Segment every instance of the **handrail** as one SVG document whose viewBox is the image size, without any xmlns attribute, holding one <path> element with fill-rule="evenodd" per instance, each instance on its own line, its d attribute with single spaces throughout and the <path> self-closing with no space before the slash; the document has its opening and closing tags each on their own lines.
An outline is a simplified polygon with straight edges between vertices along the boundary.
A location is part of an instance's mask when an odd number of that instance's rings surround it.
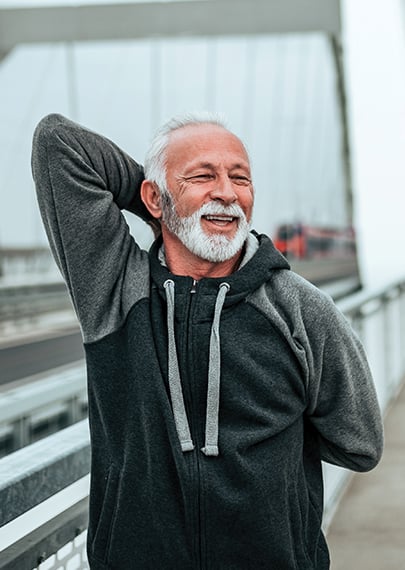
<svg viewBox="0 0 405 570">
<path fill-rule="evenodd" d="M 90 469 L 90 448 L 88 422 L 84 420 L 78 423 L 24 448 L 0 460 L 0 527 L 5 527 L 31 510 L 86 476 Z M 0 557 L 0 570 L 31 570 L 87 529 L 88 511 L 88 497 L 74 501 L 69 507 L 53 516 L 50 520 L 36 528 L 29 536 L 29 540 L 24 537 L 4 549 Z"/>
<path fill-rule="evenodd" d="M 65 365 L 33 377 L 22 385 L 4 392 L 0 393 L 0 451 L 3 456 L 5 450 L 14 451 L 31 443 L 33 438 L 38 438 L 38 430 L 44 425 L 48 426 L 44 435 L 49 435 L 50 431 L 55 431 L 83 419 L 87 414 L 87 392 L 85 368 L 84 360 L 69 365 Z"/>
<path fill-rule="evenodd" d="M 86 395 L 85 364 L 81 361 L 73 366 L 58 368 L 45 375 L 43 379 L 32 382 L 5 392 L 0 395 L 0 425 L 15 422 L 34 414 L 37 411 L 53 404 L 68 400 L 72 398 Z"/>
<path fill-rule="evenodd" d="M 375 302 L 379 303 L 398 295 L 405 291 L 405 279 L 397 280 L 389 284 L 375 288 L 367 289 L 353 294 L 338 301 L 337 305 L 344 314 L 349 317 L 360 314 L 360 313 L 365 314 L 365 308 L 371 303 Z"/>
<path fill-rule="evenodd" d="M 47 499 L 82 477 L 88 474 L 90 467 L 89 433 L 87 420 L 83 420 L 63 430 L 19 450 L 5 457 L 0 460 L 0 527 L 6 524 Z"/>
<path fill-rule="evenodd" d="M 35 317 L 39 314 L 65 309 L 72 309 L 72 305 L 67 292 L 66 286 L 63 281 L 54 279 L 47 281 L 43 279 L 44 282 L 31 284 L 23 283 L 10 284 L 0 282 L 0 323 L 28 317 Z"/>
<path fill-rule="evenodd" d="M 45 561 L 47 558 L 60 549 L 61 545 L 68 544 L 75 537 L 80 535 L 87 528 L 88 520 L 88 498 L 85 498 L 67 509 L 41 526 L 32 533 L 28 545 L 25 537 L 21 539 L 16 543 L 10 546 L 1 553 L 0 562 L 0 570 L 30 570 Z"/>
</svg>

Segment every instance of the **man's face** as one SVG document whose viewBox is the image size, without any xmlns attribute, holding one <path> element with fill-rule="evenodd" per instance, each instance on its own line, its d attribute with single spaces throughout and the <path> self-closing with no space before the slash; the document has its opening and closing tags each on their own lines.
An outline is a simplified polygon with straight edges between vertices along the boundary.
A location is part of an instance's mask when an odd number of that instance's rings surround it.
<svg viewBox="0 0 405 570">
<path fill-rule="evenodd" d="M 170 197 L 163 200 L 163 223 L 195 254 L 211 261 L 223 261 L 230 258 L 241 249 L 248 234 L 253 205 L 253 191 L 248 155 L 238 138 L 221 127 L 215 125 L 205 124 L 185 127 L 172 133 L 167 151 L 166 179 Z"/>
</svg>

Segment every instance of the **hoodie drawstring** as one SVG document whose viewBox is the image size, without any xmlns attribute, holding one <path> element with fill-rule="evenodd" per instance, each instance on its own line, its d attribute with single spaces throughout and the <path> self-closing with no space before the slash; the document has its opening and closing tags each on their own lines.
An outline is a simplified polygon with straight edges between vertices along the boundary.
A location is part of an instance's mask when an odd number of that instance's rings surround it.
<svg viewBox="0 0 405 570">
<path fill-rule="evenodd" d="M 168 377 L 173 413 L 177 432 L 183 452 L 194 450 L 194 445 L 191 437 L 189 425 L 185 408 L 180 376 L 175 339 L 174 326 L 174 282 L 171 280 L 165 280 L 164 287 L 166 292 L 167 304 L 168 351 Z"/>
<path fill-rule="evenodd" d="M 221 312 L 225 299 L 225 297 L 230 288 L 229 284 L 223 283 L 219 286 L 219 290 L 215 305 L 214 317 L 211 332 L 209 354 L 208 384 L 207 397 L 206 421 L 205 438 L 205 446 L 201 449 L 206 456 L 218 456 L 219 452 L 218 447 L 219 412 L 220 390 L 220 374 L 221 370 L 220 361 L 220 341 L 219 328 Z"/>
<path fill-rule="evenodd" d="M 221 370 L 220 359 L 220 342 L 219 327 L 221 314 L 226 295 L 230 288 L 229 283 L 221 283 L 216 301 L 210 339 L 208 377 L 205 440 L 205 445 L 201 451 L 207 456 L 215 456 L 219 455 L 218 442 L 219 411 L 220 391 L 220 374 Z M 168 352 L 168 378 L 174 418 L 177 432 L 183 452 L 194 450 L 194 445 L 191 438 L 189 425 L 185 408 L 178 362 L 174 329 L 174 282 L 170 279 L 165 281 L 164 285 L 167 301 Z"/>
</svg>

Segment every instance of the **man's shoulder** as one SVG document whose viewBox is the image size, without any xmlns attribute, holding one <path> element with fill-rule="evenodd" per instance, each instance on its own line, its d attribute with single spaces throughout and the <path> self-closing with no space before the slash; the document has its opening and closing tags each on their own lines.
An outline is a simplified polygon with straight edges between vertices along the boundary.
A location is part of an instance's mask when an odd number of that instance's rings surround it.
<svg viewBox="0 0 405 570">
<path fill-rule="evenodd" d="M 291 269 L 287 271 L 281 271 L 275 272 L 273 276 L 266 282 L 265 286 L 268 291 L 272 290 L 276 292 L 280 295 L 286 296 L 289 298 L 312 300 L 317 301 L 326 300 L 330 301 L 330 297 L 327 294 L 305 278 Z"/>
<path fill-rule="evenodd" d="M 309 324 L 323 316 L 332 315 L 338 311 L 331 297 L 303 277 L 292 270 L 281 269 L 273 272 L 269 279 L 262 284 L 262 286 L 252 293 L 249 298 L 249 302 L 253 304 L 269 317 L 273 317 L 276 315 L 284 321 L 290 322 L 295 321 L 305 322 Z"/>
</svg>

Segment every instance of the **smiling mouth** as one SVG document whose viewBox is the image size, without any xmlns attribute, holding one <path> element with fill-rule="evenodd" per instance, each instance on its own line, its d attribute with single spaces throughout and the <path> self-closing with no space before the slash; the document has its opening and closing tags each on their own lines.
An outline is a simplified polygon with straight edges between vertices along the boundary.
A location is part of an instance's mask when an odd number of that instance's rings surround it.
<svg viewBox="0 0 405 570">
<path fill-rule="evenodd" d="M 218 225 L 225 225 L 229 223 L 231 223 L 238 220 L 238 218 L 233 216 L 219 215 L 204 215 L 203 218 Z"/>
</svg>

